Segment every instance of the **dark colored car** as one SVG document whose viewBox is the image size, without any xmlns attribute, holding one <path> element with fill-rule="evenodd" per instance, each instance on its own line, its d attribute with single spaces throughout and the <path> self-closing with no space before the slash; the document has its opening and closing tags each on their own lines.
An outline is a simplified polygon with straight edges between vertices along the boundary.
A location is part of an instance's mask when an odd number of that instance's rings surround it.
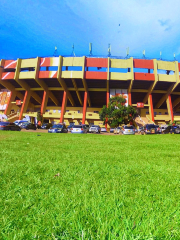
<svg viewBox="0 0 180 240">
<path fill-rule="evenodd" d="M 89 131 L 89 125 L 85 124 L 82 124 L 82 126 L 84 126 L 87 130 L 88 133 Z"/>
<path fill-rule="evenodd" d="M 177 126 L 169 126 L 161 133 L 164 134 L 179 134 L 180 132 L 180 128 Z"/>
<path fill-rule="evenodd" d="M 63 124 L 57 124 L 53 125 L 49 130 L 48 128 L 48 133 L 67 133 L 68 131 L 65 125 Z"/>
<path fill-rule="evenodd" d="M 146 124 L 140 132 L 140 134 L 144 135 L 149 134 L 158 134 L 159 132 L 159 126 L 158 126 L 154 124 Z"/>
<path fill-rule="evenodd" d="M 42 123 L 41 129 L 48 129 L 52 127 L 52 124 L 50 123 L 44 123 L 43 125 Z"/>
<path fill-rule="evenodd" d="M 21 125 L 21 128 L 24 129 L 28 130 L 31 129 L 36 130 L 36 125 L 31 123 L 25 123 Z"/>
<path fill-rule="evenodd" d="M 0 122 L 0 130 L 6 130 L 17 131 L 21 131 L 21 128 L 17 125 L 13 123 L 9 122 Z"/>
</svg>

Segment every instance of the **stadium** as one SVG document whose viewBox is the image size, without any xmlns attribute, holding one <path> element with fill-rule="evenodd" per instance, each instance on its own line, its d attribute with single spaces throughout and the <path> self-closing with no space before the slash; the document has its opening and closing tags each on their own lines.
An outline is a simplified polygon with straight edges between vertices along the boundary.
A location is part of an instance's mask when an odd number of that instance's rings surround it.
<svg viewBox="0 0 180 240">
<path fill-rule="evenodd" d="M 60 122 L 64 122 L 68 125 L 72 122 L 76 124 L 82 123 L 103 125 L 99 118 L 99 112 L 103 105 L 107 105 L 110 97 L 119 94 L 126 98 L 126 103 L 135 107 L 138 112 L 137 123 L 150 123 L 162 124 L 180 120 L 180 83 L 179 74 L 180 64 L 176 61 L 166 61 L 154 59 L 136 59 L 132 57 L 123 59 L 110 57 L 105 58 L 101 57 L 84 56 L 80 57 L 67 57 L 60 56 L 56 57 L 40 57 L 27 59 L 7 60 L 2 59 L 0 63 L 0 115 L 5 114 L 10 122 L 30 116 L 31 122 L 36 122 L 37 112 L 41 112 L 45 122 L 49 122 L 53 123 Z"/>
</svg>

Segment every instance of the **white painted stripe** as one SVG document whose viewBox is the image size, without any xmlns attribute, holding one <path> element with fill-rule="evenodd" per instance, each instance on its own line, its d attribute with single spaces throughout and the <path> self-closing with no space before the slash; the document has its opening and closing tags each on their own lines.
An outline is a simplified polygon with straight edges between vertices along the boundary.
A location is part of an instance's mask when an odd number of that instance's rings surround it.
<svg viewBox="0 0 180 240">
<path fill-rule="evenodd" d="M 39 65 L 42 66 L 45 61 L 45 58 L 43 58 L 43 60 L 41 64 Z"/>
<path fill-rule="evenodd" d="M 56 73 L 58 71 L 52 71 L 51 74 L 50 78 L 54 78 L 53 77 Z"/>
<path fill-rule="evenodd" d="M 5 79 L 7 75 L 8 76 L 10 73 L 9 71 L 7 74 L 6 73 L 2 79 Z"/>
</svg>

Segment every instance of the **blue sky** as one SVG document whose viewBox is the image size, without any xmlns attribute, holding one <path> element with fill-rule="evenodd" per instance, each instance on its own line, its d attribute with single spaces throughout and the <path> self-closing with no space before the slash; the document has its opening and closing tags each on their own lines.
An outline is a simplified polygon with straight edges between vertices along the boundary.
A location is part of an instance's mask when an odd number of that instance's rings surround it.
<svg viewBox="0 0 180 240">
<path fill-rule="evenodd" d="M 125 57 L 128 46 L 130 56 L 138 57 L 142 57 L 142 51 L 145 50 L 147 58 L 160 58 L 160 50 L 162 53 L 162 58 L 168 60 L 173 60 L 176 53 L 176 59 L 180 61 L 180 46 L 179 42 L 180 36 L 180 19 L 179 15 L 180 1 L 176 0 L 149 0 L 145 1 L 139 0 L 110 0 L 91 0 L 87 1 L 83 0 L 53 0 L 49 1 L 39 0 L 0 0 L 0 58 L 9 59 L 51 56 L 53 55 L 55 46 L 57 45 L 58 55 L 71 55 L 72 51 L 72 45 L 74 42 L 76 56 L 89 54 L 89 42 L 92 42 L 92 51 L 93 55 L 106 56 L 108 53 L 108 44 L 111 43 L 111 55 Z"/>
</svg>

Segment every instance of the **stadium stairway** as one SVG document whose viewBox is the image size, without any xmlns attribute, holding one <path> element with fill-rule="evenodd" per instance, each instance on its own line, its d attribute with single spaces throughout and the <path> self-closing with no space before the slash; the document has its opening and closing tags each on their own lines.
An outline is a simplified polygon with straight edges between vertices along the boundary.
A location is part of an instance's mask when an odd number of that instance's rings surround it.
<svg viewBox="0 0 180 240">
<path fill-rule="evenodd" d="M 12 113 L 8 115 L 7 116 L 9 122 L 13 122 L 19 119 L 19 113 L 15 112 L 13 113 Z"/>
</svg>

